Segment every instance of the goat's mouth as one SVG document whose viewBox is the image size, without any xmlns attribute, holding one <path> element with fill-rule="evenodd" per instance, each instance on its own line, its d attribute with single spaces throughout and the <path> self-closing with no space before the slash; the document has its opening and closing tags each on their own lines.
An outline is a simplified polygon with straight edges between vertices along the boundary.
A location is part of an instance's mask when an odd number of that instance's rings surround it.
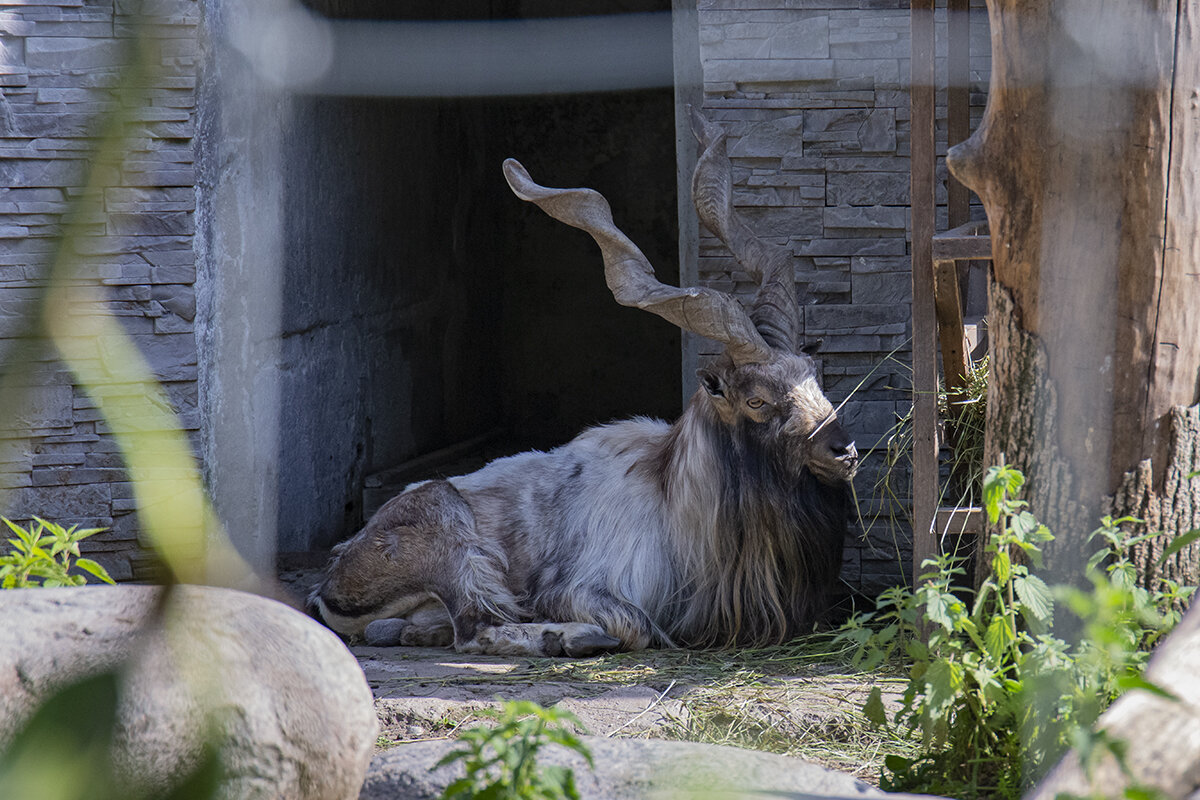
<svg viewBox="0 0 1200 800">
<path fill-rule="evenodd" d="M 857 473 L 859 465 L 859 458 L 856 452 L 831 459 L 813 460 L 809 465 L 809 469 L 818 480 L 827 485 L 835 485 L 851 481 Z"/>
</svg>

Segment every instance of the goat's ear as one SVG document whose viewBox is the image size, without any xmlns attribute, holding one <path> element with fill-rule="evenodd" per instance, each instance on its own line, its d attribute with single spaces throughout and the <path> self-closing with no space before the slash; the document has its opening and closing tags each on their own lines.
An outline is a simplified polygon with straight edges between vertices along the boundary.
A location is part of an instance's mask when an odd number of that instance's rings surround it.
<svg viewBox="0 0 1200 800">
<path fill-rule="evenodd" d="M 705 368 L 697 369 L 697 376 L 701 385 L 711 397 L 725 398 L 725 386 L 724 382 L 719 374 Z"/>
<path fill-rule="evenodd" d="M 816 355 L 819 351 L 823 344 L 823 339 L 815 339 L 801 346 L 800 351 L 804 354 L 811 356 Z"/>
</svg>

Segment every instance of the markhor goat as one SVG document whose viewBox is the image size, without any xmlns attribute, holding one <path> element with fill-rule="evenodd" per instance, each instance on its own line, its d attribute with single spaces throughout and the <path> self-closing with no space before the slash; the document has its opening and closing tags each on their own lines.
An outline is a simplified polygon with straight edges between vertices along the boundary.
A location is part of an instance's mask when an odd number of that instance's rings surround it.
<svg viewBox="0 0 1200 800">
<path fill-rule="evenodd" d="M 723 133 L 697 114 L 694 125 L 704 150 L 694 175 L 693 196 L 700 218 L 761 284 L 749 313 L 727 294 L 704 288 L 679 289 L 659 283 L 641 251 L 614 226 L 606 199 L 592 190 L 542 188 L 515 159 L 503 166 L 512 190 L 556 219 L 590 233 L 602 250 L 607 283 L 619 303 L 652 311 L 681 327 L 726 345 L 719 363 L 699 372 L 701 386 L 676 424 L 640 418 L 589 429 L 561 448 L 498 459 L 473 474 L 413 485 L 384 505 L 355 537 L 337 546 L 323 579 L 309 600 L 312 611 L 342 635 L 360 634 L 371 621 L 387 619 L 390 644 L 449 645 L 468 653 L 583 656 L 604 650 L 781 642 L 812 625 L 838 572 L 850 505 L 847 484 L 856 471 L 858 453 L 819 386 L 814 362 L 799 346 L 799 313 L 788 251 L 758 240 L 733 216 L 730 171 Z"/>
</svg>

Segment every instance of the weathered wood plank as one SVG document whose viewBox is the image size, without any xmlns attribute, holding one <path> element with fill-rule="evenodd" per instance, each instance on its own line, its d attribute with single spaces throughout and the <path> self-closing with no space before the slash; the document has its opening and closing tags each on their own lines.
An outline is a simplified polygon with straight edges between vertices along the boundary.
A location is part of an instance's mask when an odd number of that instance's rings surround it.
<svg viewBox="0 0 1200 800">
<path fill-rule="evenodd" d="M 991 239 L 987 234 L 979 235 L 952 235 L 948 232 L 935 235 L 932 248 L 932 257 L 937 260 L 978 260 L 991 258 Z"/>
<path fill-rule="evenodd" d="M 917 581 L 923 560 L 935 556 L 936 544 L 932 530 L 938 491 L 936 416 L 936 317 L 932 249 L 935 220 L 935 37 L 933 0 L 911 0 L 911 95 L 912 141 L 911 145 L 912 235 L 912 345 L 914 424 L 913 449 L 913 586 Z"/>
<path fill-rule="evenodd" d="M 947 392 L 951 400 L 951 414 L 954 413 L 953 399 L 965 390 L 970 367 L 966 344 L 956 264 L 954 260 L 936 260 L 934 264 L 935 280 L 935 303 L 942 358 L 942 369 Z"/>
</svg>

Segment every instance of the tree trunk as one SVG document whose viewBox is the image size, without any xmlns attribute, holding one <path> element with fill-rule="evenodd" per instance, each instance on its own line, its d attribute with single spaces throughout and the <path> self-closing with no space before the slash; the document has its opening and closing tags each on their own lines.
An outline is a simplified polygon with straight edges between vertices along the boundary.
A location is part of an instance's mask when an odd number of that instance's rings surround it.
<svg viewBox="0 0 1200 800">
<path fill-rule="evenodd" d="M 1195 405 L 1200 398 L 1200 58 L 1196 9 L 1186 0 L 989 0 L 993 59 L 992 83 L 984 120 L 973 137 L 950 151 L 950 170 L 981 197 L 990 221 L 994 255 L 990 285 L 989 335 L 992 374 L 988 402 L 986 458 L 993 464 L 1004 458 L 1027 474 L 1025 500 L 1059 538 L 1046 550 L 1050 580 L 1078 582 L 1089 546 L 1084 541 L 1104 513 L 1141 515 L 1173 534 L 1200 526 L 1200 483 L 1184 476 L 1200 467 L 1200 432 Z M 1197 545 L 1160 571 L 1153 570 L 1154 553 L 1140 553 L 1148 581 L 1163 575 L 1197 583 Z"/>
</svg>

